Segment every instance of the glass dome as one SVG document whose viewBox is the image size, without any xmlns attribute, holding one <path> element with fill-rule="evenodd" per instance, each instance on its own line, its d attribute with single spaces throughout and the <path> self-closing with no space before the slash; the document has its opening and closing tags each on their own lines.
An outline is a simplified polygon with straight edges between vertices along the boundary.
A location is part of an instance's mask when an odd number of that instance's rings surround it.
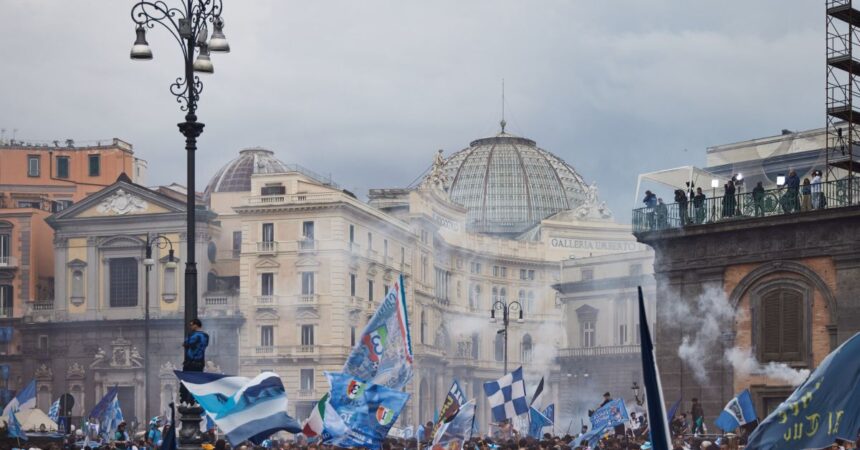
<svg viewBox="0 0 860 450">
<path fill-rule="evenodd" d="M 451 200 L 467 207 L 467 228 L 473 232 L 493 234 L 514 235 L 524 232 L 546 218 L 561 211 L 573 209 L 585 202 L 587 185 L 580 175 L 569 165 L 551 153 L 536 146 L 534 141 L 502 132 L 496 136 L 472 141 L 469 147 L 451 155 L 445 162 L 444 170 L 448 195 Z"/>
<path fill-rule="evenodd" d="M 282 173 L 288 171 L 288 165 L 277 159 L 272 151 L 262 148 L 256 147 L 241 150 L 239 156 L 228 163 L 217 172 L 208 183 L 204 195 L 207 199 L 212 192 L 246 192 L 251 190 L 251 178 L 252 174 L 269 173 Z"/>
</svg>

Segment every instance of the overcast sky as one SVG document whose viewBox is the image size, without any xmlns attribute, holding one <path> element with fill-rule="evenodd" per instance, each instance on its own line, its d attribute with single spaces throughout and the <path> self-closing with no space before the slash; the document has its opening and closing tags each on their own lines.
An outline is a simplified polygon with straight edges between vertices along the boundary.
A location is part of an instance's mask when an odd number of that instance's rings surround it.
<svg viewBox="0 0 860 450">
<path fill-rule="evenodd" d="M 637 173 L 688 164 L 703 165 L 706 146 L 777 134 L 784 128 L 796 130 L 824 126 L 824 4 L 813 0 L 619 1 L 434 0 L 430 1 L 224 0 L 225 30 L 233 52 L 214 55 L 215 74 L 206 77 L 198 115 L 206 125 L 198 151 L 198 191 L 218 168 L 247 146 L 263 146 L 274 150 L 281 160 L 332 175 L 341 185 L 363 196 L 370 187 L 404 187 L 429 166 L 436 148 L 448 155 L 467 146 L 471 140 L 499 132 L 501 79 L 505 78 L 508 131 L 537 140 L 538 145 L 564 158 L 590 182 L 597 182 L 602 196 L 621 220 L 629 220 Z M 185 183 L 184 142 L 175 125 L 184 118 L 167 87 L 182 71 L 178 45 L 160 28 L 148 34 L 156 59 L 137 63 L 127 57 L 135 34 L 129 13 L 133 0 L 0 0 L 0 126 L 8 139 L 16 128 L 18 140 L 92 140 L 118 137 L 133 144 L 137 156 L 149 161 L 148 184 Z"/>
</svg>

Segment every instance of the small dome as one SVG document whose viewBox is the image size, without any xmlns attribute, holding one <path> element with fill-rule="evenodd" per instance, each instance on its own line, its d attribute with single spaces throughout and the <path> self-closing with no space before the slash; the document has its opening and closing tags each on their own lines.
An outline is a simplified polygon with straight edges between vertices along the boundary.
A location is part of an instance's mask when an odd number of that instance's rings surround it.
<svg viewBox="0 0 860 450">
<path fill-rule="evenodd" d="M 496 136 L 473 141 L 468 148 L 453 154 L 445 161 L 444 170 L 449 198 L 467 208 L 467 228 L 473 232 L 493 234 L 514 235 L 524 232 L 546 218 L 561 211 L 574 209 L 585 202 L 588 186 L 582 178 L 570 165 L 551 153 L 536 146 L 535 141 L 502 132 Z"/>
<path fill-rule="evenodd" d="M 255 147 L 241 150 L 239 156 L 225 165 L 212 177 L 205 190 L 204 197 L 208 198 L 212 192 L 246 192 L 251 190 L 251 178 L 252 174 L 282 173 L 288 171 L 288 166 L 274 156 L 273 152 L 263 148 Z"/>
</svg>

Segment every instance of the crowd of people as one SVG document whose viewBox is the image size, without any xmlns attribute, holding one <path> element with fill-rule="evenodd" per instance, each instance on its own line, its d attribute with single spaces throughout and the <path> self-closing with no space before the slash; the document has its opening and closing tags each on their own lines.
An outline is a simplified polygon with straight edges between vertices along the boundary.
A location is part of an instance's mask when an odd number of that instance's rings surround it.
<svg viewBox="0 0 860 450">
<path fill-rule="evenodd" d="M 649 229 L 663 229 L 671 227 L 707 223 L 709 215 L 712 221 L 751 213 L 755 217 L 765 216 L 767 201 L 767 192 L 760 180 L 748 194 L 742 194 L 738 191 L 742 181 L 735 175 L 723 185 L 722 197 L 713 197 L 710 203 L 701 187 L 696 187 L 690 182 L 686 183 L 686 189 L 675 189 L 673 198 L 674 204 L 670 205 L 651 191 L 647 189 L 643 202 L 645 206 L 645 226 Z M 813 170 L 811 174 L 812 178 L 800 178 L 795 170 L 791 170 L 781 186 L 775 191 L 774 206 L 778 205 L 779 210 L 786 214 L 825 208 L 827 204 L 827 197 L 823 189 L 822 174 L 821 170 Z"/>
</svg>

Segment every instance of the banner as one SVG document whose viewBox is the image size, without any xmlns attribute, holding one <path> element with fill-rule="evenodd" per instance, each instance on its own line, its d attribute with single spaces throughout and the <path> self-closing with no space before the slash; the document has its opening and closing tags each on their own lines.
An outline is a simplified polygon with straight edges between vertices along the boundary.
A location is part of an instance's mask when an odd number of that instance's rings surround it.
<svg viewBox="0 0 860 450">
<path fill-rule="evenodd" d="M 443 423 L 433 440 L 433 446 L 440 445 L 446 448 L 452 443 L 457 442 L 461 443 L 467 441 L 472 437 L 475 420 L 476 404 L 474 399 L 461 405 L 457 413 L 447 422 Z"/>
<path fill-rule="evenodd" d="M 827 356 L 803 384 L 785 401 L 765 419 L 759 425 L 750 436 L 747 447 L 762 450 L 778 449 L 783 450 L 794 450 L 829 447 L 837 437 L 850 441 L 855 440 L 860 426 L 860 391 L 857 387 L 857 380 L 860 380 L 860 332 L 845 342 Z"/>
<path fill-rule="evenodd" d="M 533 407 L 530 407 L 530 410 L 529 436 L 536 439 L 540 439 L 542 434 L 543 428 L 552 425 L 552 421 L 539 411 Z"/>
<path fill-rule="evenodd" d="M 413 356 L 407 316 L 405 292 L 402 275 L 400 275 L 365 328 L 360 339 L 352 350 L 343 367 L 343 372 L 372 384 L 381 385 L 402 391 L 412 376 L 412 366 Z"/>
<path fill-rule="evenodd" d="M 734 398 L 728 402 L 728 403 L 715 421 L 715 425 L 726 432 L 732 432 L 740 426 L 753 422 L 758 418 L 750 394 L 748 390 L 744 390 Z"/>
<path fill-rule="evenodd" d="M 456 380 L 454 380 L 452 385 L 448 392 L 432 431 L 432 435 L 435 436 L 442 424 L 450 421 L 459 412 L 461 405 L 466 404 L 466 398 L 461 388 Z"/>
<path fill-rule="evenodd" d="M 409 398 L 409 394 L 380 385 L 367 383 L 348 374 L 326 372 L 331 388 L 329 402 L 346 425 L 347 431 L 339 436 L 334 436 L 324 441 L 326 444 L 349 448 L 353 447 L 380 448 L 384 439 L 388 434 Z"/>
<path fill-rule="evenodd" d="M 590 418 L 592 425 L 592 429 L 612 428 L 619 425 L 624 424 L 630 419 L 623 399 L 619 398 L 611 401 L 602 407 L 596 410 Z"/>
</svg>

